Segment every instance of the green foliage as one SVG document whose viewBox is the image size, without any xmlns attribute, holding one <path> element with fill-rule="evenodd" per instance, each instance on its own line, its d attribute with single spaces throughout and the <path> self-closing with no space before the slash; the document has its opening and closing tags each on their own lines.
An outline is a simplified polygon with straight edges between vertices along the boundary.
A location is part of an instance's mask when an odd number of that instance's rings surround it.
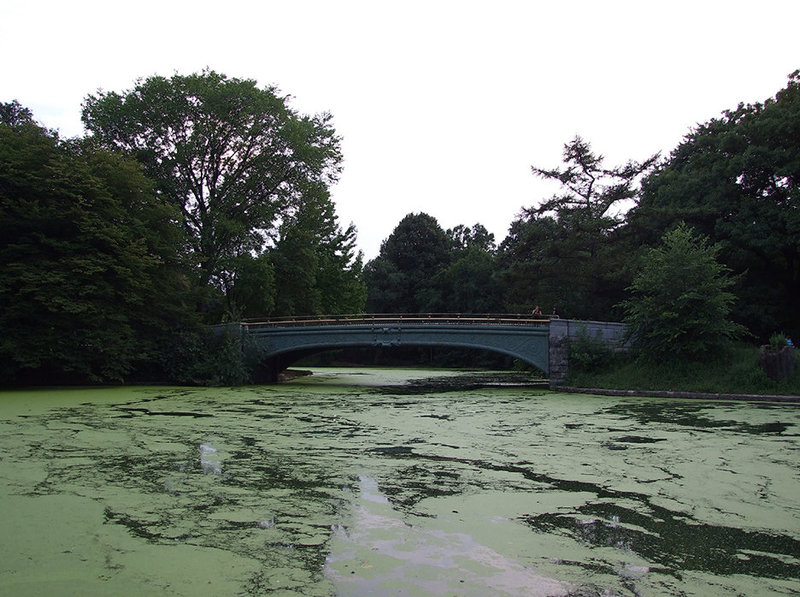
<svg viewBox="0 0 800 597">
<path fill-rule="evenodd" d="M 447 234 L 451 239 L 453 250 L 457 252 L 472 249 L 481 251 L 490 254 L 494 254 L 496 248 L 494 235 L 487 230 L 483 225 L 478 223 L 471 227 L 462 225 L 458 225 L 452 229 L 447 230 Z"/>
<path fill-rule="evenodd" d="M 206 327 L 200 328 L 185 328 L 173 336 L 168 351 L 172 358 L 165 366 L 165 375 L 171 382 L 184 385 L 223 386 L 243 385 L 252 381 L 252 373 L 258 359 L 253 347 L 244 347 L 238 334 L 238 325 L 232 327 L 218 326 L 213 330 Z"/>
<path fill-rule="evenodd" d="M 456 252 L 452 263 L 440 270 L 432 280 L 437 295 L 428 301 L 428 309 L 437 312 L 479 313 L 494 313 L 503 311 L 502 291 L 495 275 L 495 260 L 494 255 L 476 246 L 472 246 Z"/>
<path fill-rule="evenodd" d="M 730 321 L 729 317 L 735 297 L 728 289 L 734 284 L 734 279 L 730 277 L 728 268 L 716 262 L 718 248 L 709 245 L 707 239 L 696 236 L 691 228 L 683 224 L 663 236 L 663 246 L 649 250 L 644 258 L 642 267 L 630 287 L 633 297 L 624 303 L 625 320 L 636 347 L 652 360 L 706 360 L 744 331 L 741 326 Z"/>
<path fill-rule="evenodd" d="M 508 236 L 501 245 L 499 258 L 500 276 L 505 289 L 507 310 L 528 312 L 535 306 L 557 306 L 560 312 L 576 318 L 591 319 L 608 319 L 612 317 L 613 307 L 622 299 L 631 275 L 631 249 L 624 226 L 623 213 L 626 203 L 636 196 L 638 179 L 653 166 L 656 156 L 641 163 L 632 162 L 610 169 L 603 167 L 603 157 L 593 153 L 588 143 L 577 137 L 564 146 L 564 167 L 551 169 L 532 168 L 536 176 L 562 184 L 562 192 L 534 208 L 524 209 L 519 218 L 513 222 Z"/>
<path fill-rule="evenodd" d="M 763 339 L 774 329 L 783 328 L 794 334 L 800 330 L 800 211 L 796 208 L 800 195 L 800 73 L 793 73 L 785 89 L 763 104 L 743 105 L 701 125 L 691 132 L 654 174 L 643 182 L 641 201 L 629 216 L 630 227 L 642 243 L 653 245 L 665 231 L 684 221 L 719 245 L 719 260 L 742 276 L 732 290 L 739 299 L 735 318 Z"/>
<path fill-rule="evenodd" d="M 537 217 L 523 216 L 512 222 L 508 235 L 501 245 L 498 256 L 498 274 L 503 290 L 506 309 L 510 312 L 531 312 L 534 306 L 538 305 L 547 307 L 554 305 L 562 307 L 568 302 L 568 286 L 564 285 L 566 274 L 562 266 L 558 246 L 561 235 L 561 231 L 555 219 L 549 216 Z M 570 307 L 574 306 L 570 300 Z"/>
<path fill-rule="evenodd" d="M 366 289 L 362 276 L 362 255 L 355 249 L 356 231 L 352 224 L 343 232 L 339 225 L 326 189 L 318 188 L 316 198 L 310 193 L 306 202 L 295 214 L 284 221 L 279 231 L 279 239 L 270 255 L 276 277 L 276 303 L 273 313 L 278 316 L 323 314 L 359 313 L 365 309 Z"/>
<path fill-rule="evenodd" d="M 0 124 L 4 124 L 8 126 L 15 127 L 25 124 L 30 124 L 35 125 L 32 112 L 27 108 L 21 105 L 15 100 L 9 103 L 0 103 Z"/>
<path fill-rule="evenodd" d="M 604 341 L 598 332 L 597 336 L 591 337 L 585 329 L 581 329 L 577 334 L 569 340 L 568 349 L 569 367 L 570 371 L 595 372 L 612 366 L 615 361 L 616 356 L 612 348 Z"/>
<path fill-rule="evenodd" d="M 427 310 L 438 312 L 483 313 L 499 312 L 503 310 L 502 290 L 495 274 L 496 262 L 494 235 L 489 232 L 479 223 L 471 227 L 459 225 L 445 233 L 451 238 L 450 260 L 448 264 L 439 269 L 432 280 L 433 290 L 427 303 Z"/>
<path fill-rule="evenodd" d="M 775 350 L 779 350 L 788 345 L 788 341 L 785 334 L 776 332 L 771 335 L 769 339 L 769 344 L 771 348 Z"/>
<path fill-rule="evenodd" d="M 24 117 L 12 125 L 0 124 L 0 330 L 0 377 L 4 382 L 121 381 L 139 364 L 156 358 L 161 335 L 188 317 L 179 295 L 184 281 L 175 265 L 180 236 L 171 210 L 155 200 L 151 185 L 136 163 L 117 154 L 59 140 L 57 136 Z"/>
<path fill-rule="evenodd" d="M 225 312 L 218 318 L 225 321 L 239 321 L 244 318 L 253 318 L 262 317 L 274 312 L 277 287 L 271 255 L 265 254 L 254 256 L 248 253 L 244 253 L 231 260 L 231 268 L 225 280 L 226 288 L 224 295 Z"/>
<path fill-rule="evenodd" d="M 254 298 L 252 288 L 270 279 L 266 269 L 241 258 L 245 255 L 260 257 L 268 248 L 280 222 L 292 217 L 308 201 L 319 201 L 319 191 L 337 179 L 341 157 L 338 139 L 330 123 L 331 115 L 303 116 L 291 110 L 275 88 L 259 89 L 254 81 L 229 78 L 209 70 L 196 74 L 167 78 L 155 76 L 138 82 L 134 88 L 121 94 L 112 92 L 89 96 L 84 104 L 83 120 L 94 141 L 102 146 L 123 150 L 136 157 L 156 184 L 160 196 L 179 211 L 186 238 L 185 263 L 194 268 L 201 286 L 212 285 L 225 294 L 229 317 L 269 306 L 269 292 Z M 258 279 L 247 282 L 241 279 L 250 272 Z"/>
<path fill-rule="evenodd" d="M 451 263 L 451 240 L 435 219 L 426 213 L 406 215 L 389 237 L 382 243 L 379 255 L 367 264 L 365 271 L 365 279 L 367 286 L 367 310 L 374 312 L 422 312 L 430 310 L 437 303 L 439 294 L 433 280 L 437 273 Z"/>
<path fill-rule="evenodd" d="M 363 311 L 366 293 L 361 275 L 361 256 L 355 252 L 355 228 L 340 229 L 327 188 L 337 177 L 341 155 L 328 115 L 308 117 L 294 113 L 274 89 L 258 90 L 253 82 L 230 79 L 209 71 L 198 75 L 149 78 L 125 94 L 99 93 L 86 99 L 83 117 L 92 137 L 62 142 L 56 133 L 37 126 L 30 111 L 15 102 L 0 105 L 0 327 L 0 381 L 8 383 L 102 382 L 134 379 L 197 383 L 242 383 L 250 377 L 252 352 L 224 338 L 207 338 L 197 326 L 199 310 L 208 322 L 272 315 L 281 307 L 288 314 Z"/>
<path fill-rule="evenodd" d="M 495 253 L 494 236 L 479 224 L 469 227 L 461 225 L 445 232 L 434 218 L 426 214 L 408 214 L 382 244 L 380 255 L 367 265 L 365 275 L 368 291 L 367 309 L 374 312 L 452 312 L 475 313 L 497 312 L 502 310 L 502 292 L 495 275 Z"/>
<path fill-rule="evenodd" d="M 639 358 L 634 354 L 617 358 L 610 367 L 604 367 L 592 372 L 571 368 L 566 384 L 586 388 L 602 388 L 647 391 L 676 391 L 745 394 L 775 394 L 800 395 L 800 374 L 796 373 L 788 379 L 779 382 L 769 379 L 759 365 L 759 347 L 735 343 L 725 348 L 708 361 L 684 362 L 668 360 L 658 362 Z"/>
</svg>

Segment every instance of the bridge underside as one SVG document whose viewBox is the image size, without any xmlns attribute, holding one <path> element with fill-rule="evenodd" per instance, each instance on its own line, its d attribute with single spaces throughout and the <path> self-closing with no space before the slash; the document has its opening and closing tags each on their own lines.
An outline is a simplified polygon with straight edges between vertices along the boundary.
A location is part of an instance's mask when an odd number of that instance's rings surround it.
<svg viewBox="0 0 800 597">
<path fill-rule="evenodd" d="M 515 357 L 549 374 L 549 331 L 547 326 L 435 324 L 359 325 L 356 324 L 297 327 L 249 326 L 246 330 L 247 339 L 258 347 L 270 378 L 275 379 L 278 373 L 300 358 L 321 351 L 350 347 L 408 347 L 417 346 L 470 348 L 490 351 Z"/>
</svg>

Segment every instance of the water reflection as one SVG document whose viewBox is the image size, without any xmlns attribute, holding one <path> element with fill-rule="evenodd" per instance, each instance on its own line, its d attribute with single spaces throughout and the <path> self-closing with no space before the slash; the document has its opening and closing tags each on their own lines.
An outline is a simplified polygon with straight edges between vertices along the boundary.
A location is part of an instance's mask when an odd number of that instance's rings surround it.
<svg viewBox="0 0 800 597">
<path fill-rule="evenodd" d="M 0 418 L 0 495 L 5 511 L 29 512 L 25 525 L 7 514 L 0 518 L 0 532 L 29 547 L 0 546 L 0 593 L 42 594 L 42 569 L 89 594 L 264 595 L 272 592 L 309 595 L 468 595 L 791 594 L 800 590 L 800 509 L 797 505 L 798 410 L 790 405 L 721 404 L 552 394 L 530 386 L 525 379 L 447 374 L 440 376 L 411 372 L 329 372 L 280 386 L 232 389 L 125 389 L 115 398 L 95 389 L 35 414 Z M 71 517 L 52 518 L 52 512 L 70 508 Z"/>
</svg>

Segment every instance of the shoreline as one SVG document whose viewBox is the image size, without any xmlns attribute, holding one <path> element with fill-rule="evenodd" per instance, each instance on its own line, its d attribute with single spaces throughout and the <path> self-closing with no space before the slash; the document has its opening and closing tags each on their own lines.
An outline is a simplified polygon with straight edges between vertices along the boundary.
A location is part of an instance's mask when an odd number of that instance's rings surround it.
<svg viewBox="0 0 800 597">
<path fill-rule="evenodd" d="M 800 396 L 794 395 L 754 394 L 712 393 L 681 391 L 647 390 L 626 390 L 602 388 L 583 388 L 571 386 L 551 385 L 551 390 L 559 392 L 617 396 L 668 398 L 706 400 L 729 401 L 778 402 L 800 405 Z"/>
</svg>

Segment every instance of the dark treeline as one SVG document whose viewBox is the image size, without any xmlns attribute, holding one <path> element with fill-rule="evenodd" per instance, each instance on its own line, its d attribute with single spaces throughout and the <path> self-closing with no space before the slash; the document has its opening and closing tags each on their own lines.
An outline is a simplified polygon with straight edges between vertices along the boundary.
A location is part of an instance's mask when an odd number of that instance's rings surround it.
<svg viewBox="0 0 800 597">
<path fill-rule="evenodd" d="M 150 77 L 124 93 L 99 93 L 87 98 L 82 109 L 87 136 L 66 140 L 37 124 L 31 112 L 16 102 L 0 104 L 0 381 L 7 383 L 72 383 L 146 380 L 185 383 L 235 383 L 248 379 L 235 347 L 212 335 L 207 325 L 250 317 L 362 311 L 366 293 L 361 273 L 361 255 L 355 251 L 355 228 L 340 228 L 328 190 L 340 172 L 340 143 L 327 114 L 307 116 L 294 112 L 274 88 L 259 89 L 253 81 L 233 79 L 208 71 L 188 76 Z"/>
<path fill-rule="evenodd" d="M 744 330 L 760 341 L 777 331 L 796 336 L 800 330 L 800 217 L 797 204 L 800 175 L 800 76 L 796 72 L 776 96 L 756 105 L 741 105 L 697 127 L 669 154 L 611 167 L 580 136 L 565 144 L 562 163 L 554 168 L 533 167 L 533 175 L 560 183 L 561 192 L 548 200 L 522 208 L 500 245 L 481 223 L 444 230 L 430 214 L 408 214 L 382 244 L 379 255 L 364 266 L 355 248 L 355 228 L 340 228 L 328 190 L 337 179 L 342 157 L 329 115 L 305 116 L 294 112 L 276 90 L 208 71 L 196 75 L 148 78 L 125 93 L 98 93 L 84 101 L 85 138 L 66 140 L 35 123 L 32 113 L 15 102 L 0 105 L 0 379 L 7 383 L 159 380 L 186 383 L 230 383 L 247 380 L 247 370 L 232 348 L 207 333 L 207 325 L 249 317 L 367 312 L 531 312 L 535 307 L 570 318 L 629 321 L 643 334 L 656 311 L 664 321 L 692 321 L 691 334 L 737 336 Z M 656 285 L 675 292 L 652 293 Z"/>
</svg>

